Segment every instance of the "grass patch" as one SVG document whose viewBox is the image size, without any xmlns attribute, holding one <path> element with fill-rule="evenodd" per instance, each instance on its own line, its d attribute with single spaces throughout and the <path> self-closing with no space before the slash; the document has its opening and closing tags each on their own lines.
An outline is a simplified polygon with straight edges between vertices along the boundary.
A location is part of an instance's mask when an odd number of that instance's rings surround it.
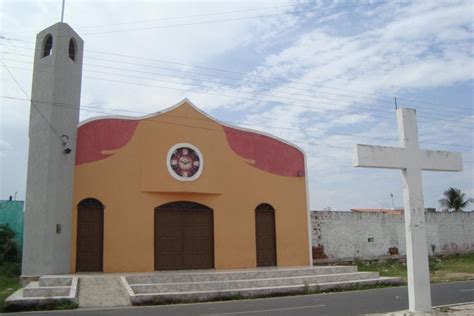
<svg viewBox="0 0 474 316">
<path fill-rule="evenodd" d="M 454 311 L 449 307 L 442 307 L 438 309 L 440 312 L 445 313 L 449 313 Z"/>
<path fill-rule="evenodd" d="M 13 305 L 6 307 L 5 302 L 6 298 L 8 297 L 21 287 L 19 276 L 21 269 L 21 262 L 4 262 L 0 267 L 0 313 L 5 312 L 30 311 L 55 310 L 62 310 L 79 308 L 77 304 L 68 300 L 52 301 L 47 301 L 40 305 L 30 306 L 25 306 Z"/>
<path fill-rule="evenodd" d="M 363 272 L 368 272 L 372 271 L 379 272 L 380 276 L 389 277 L 401 277 L 406 283 L 407 275 L 407 270 L 406 263 L 401 262 L 397 260 L 389 260 L 391 261 L 375 262 L 366 262 L 358 261 L 354 263 L 358 266 L 358 271 Z"/>
<path fill-rule="evenodd" d="M 445 256 L 445 257 L 430 258 L 430 277 L 432 283 L 472 280 L 474 279 L 474 253 L 469 254 Z M 381 276 L 392 277 L 401 277 L 406 284 L 407 280 L 407 272 L 406 264 L 397 260 L 389 260 L 381 262 L 365 262 L 359 261 L 354 263 L 358 266 L 359 271 L 372 271 L 379 272 Z"/>
<path fill-rule="evenodd" d="M 26 306 L 18 305 L 11 305 L 5 308 L 3 312 L 9 312 L 32 311 L 36 311 L 59 310 L 63 310 L 76 309 L 78 308 L 78 304 L 65 299 L 66 300 L 53 301 L 49 301 L 45 302 L 40 305 L 30 305 Z"/>
<path fill-rule="evenodd" d="M 461 255 L 455 255 L 446 257 L 436 258 L 430 260 L 430 267 L 431 281 L 436 283 L 441 282 L 457 281 L 474 280 L 474 253 L 469 254 Z"/>
<path fill-rule="evenodd" d="M 21 287 L 18 274 L 16 273 L 17 267 L 13 266 L 17 263 L 5 263 L 0 266 L 0 312 L 4 312 L 4 303 L 6 298 L 12 294 Z"/>
</svg>

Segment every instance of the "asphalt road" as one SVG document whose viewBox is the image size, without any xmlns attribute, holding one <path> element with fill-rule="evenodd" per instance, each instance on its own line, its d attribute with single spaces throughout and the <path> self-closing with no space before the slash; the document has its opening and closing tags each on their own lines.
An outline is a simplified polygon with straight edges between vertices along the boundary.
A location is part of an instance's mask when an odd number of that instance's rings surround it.
<svg viewBox="0 0 474 316">
<path fill-rule="evenodd" d="M 32 315 L 61 315 L 68 316 L 72 315 L 89 316 L 95 315 L 106 316 L 147 315 L 254 315 L 262 316 L 269 315 L 357 315 L 369 313 L 391 312 L 408 308 L 408 292 L 407 287 L 397 287 L 358 291 L 286 297 L 246 300 L 173 305 L 103 309 L 81 309 L 69 311 L 37 312 L 27 314 Z M 441 283 L 432 285 L 432 305 L 436 306 L 469 302 L 474 302 L 474 280 L 465 282 Z"/>
</svg>

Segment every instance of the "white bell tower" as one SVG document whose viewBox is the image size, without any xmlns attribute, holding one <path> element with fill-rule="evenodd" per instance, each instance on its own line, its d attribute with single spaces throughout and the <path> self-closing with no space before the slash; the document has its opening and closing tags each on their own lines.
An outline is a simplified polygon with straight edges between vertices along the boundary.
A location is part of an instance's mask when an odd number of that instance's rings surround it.
<svg viewBox="0 0 474 316">
<path fill-rule="evenodd" d="M 47 274 L 70 273 L 71 237 L 71 218 L 74 166 L 76 151 L 76 136 L 79 117 L 79 109 L 81 89 L 83 50 L 83 41 L 68 24 L 60 22 L 48 27 L 37 35 L 34 61 L 29 130 L 29 151 L 27 185 L 24 221 L 24 241 L 22 271 L 22 277 L 26 279 Z"/>
</svg>

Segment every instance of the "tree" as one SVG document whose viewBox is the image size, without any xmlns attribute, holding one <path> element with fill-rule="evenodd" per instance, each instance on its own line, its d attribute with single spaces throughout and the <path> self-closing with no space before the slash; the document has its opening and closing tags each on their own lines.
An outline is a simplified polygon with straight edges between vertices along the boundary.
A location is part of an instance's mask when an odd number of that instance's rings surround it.
<svg viewBox="0 0 474 316">
<path fill-rule="evenodd" d="M 462 193 L 460 189 L 455 188 L 451 187 L 442 194 L 446 197 L 439 200 L 439 202 L 443 210 L 448 211 L 452 210 L 453 211 L 463 211 L 466 206 L 470 203 L 474 202 L 474 199 L 466 199 L 466 194 Z"/>
</svg>

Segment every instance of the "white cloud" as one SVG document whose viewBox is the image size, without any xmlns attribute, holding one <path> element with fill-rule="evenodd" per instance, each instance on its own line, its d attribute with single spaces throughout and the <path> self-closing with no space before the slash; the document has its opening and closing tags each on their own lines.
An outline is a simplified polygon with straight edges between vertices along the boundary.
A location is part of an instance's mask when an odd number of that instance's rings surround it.
<svg viewBox="0 0 474 316">
<path fill-rule="evenodd" d="M 140 28 L 234 17 L 287 12 L 299 9 L 329 7 L 326 2 L 216 2 L 197 4 L 186 2 L 155 4 L 148 2 L 133 3 L 111 1 L 93 5 L 89 2 L 71 2 L 67 4 L 66 19 L 86 40 L 86 69 L 120 73 L 123 77 L 84 72 L 82 95 L 82 104 L 100 107 L 99 111 L 109 112 L 116 108 L 145 113 L 154 112 L 176 103 L 186 96 L 209 113 L 227 113 L 218 119 L 232 121 L 237 120 L 296 143 L 307 152 L 312 205 L 315 209 L 330 206 L 337 209 L 377 206 L 393 192 L 401 204 L 400 174 L 396 172 L 355 169 L 351 167 L 351 147 L 355 142 L 396 146 L 398 142 L 392 100 L 374 95 L 402 95 L 408 98 L 420 91 L 430 92 L 472 81 L 474 76 L 472 6 L 470 1 L 441 2 L 421 1 L 338 10 L 209 24 L 105 34 L 86 34 L 93 32 L 121 29 Z M 10 33 L 10 37 L 32 37 L 34 33 L 57 20 L 59 11 L 57 2 L 7 2 L 1 31 L 15 31 L 30 28 L 31 33 Z M 472 125 L 472 115 L 454 115 L 457 126 L 441 126 L 445 107 L 433 106 L 439 122 L 424 117 L 421 112 L 419 130 L 424 142 L 473 145 L 473 133 L 459 127 Z M 19 139 L 15 134 L 18 129 L 27 129 L 28 106 L 3 100 L 0 123 L 5 126 L 2 137 L 27 147 L 26 132 Z M 472 164 L 461 174 L 437 178 L 436 184 L 425 183 L 425 199 L 431 203 L 437 199 L 441 188 L 455 183 L 469 192 L 473 192 Z M 220 11 L 233 11 L 272 6 L 276 9 L 243 13 L 85 28 L 80 27 L 203 14 Z M 23 97 L 17 87 L 6 74 L 2 72 L 2 93 Z M 31 72 L 13 70 L 25 89 L 31 88 Z M 91 63 L 160 74 L 156 75 L 90 67 Z M 156 61 L 163 60 L 235 71 L 229 73 Z M 94 50 L 144 57 L 139 59 L 93 53 Z M 133 85 L 88 79 L 91 76 L 133 82 Z M 462 148 L 466 160 L 474 161 L 472 149 Z M 32 52 L 10 46 L 7 50 L 23 54 Z M 94 60 L 89 57 L 112 59 L 122 64 Z M 81 112 L 81 120 L 98 114 Z M 424 146 L 442 149 L 460 149 L 435 145 Z M 329 3 L 333 7 L 344 6 L 344 2 Z M 6 61 L 9 65 L 26 67 L 22 64 Z M 21 47 L 31 43 L 11 42 Z M 9 57 L 28 61 L 32 58 Z M 130 76 L 146 77 L 150 79 L 138 79 Z M 188 72 L 209 74 L 204 76 Z"/>
<path fill-rule="evenodd" d="M 334 124 L 337 125 L 347 125 L 360 123 L 373 121 L 374 120 L 372 116 L 366 115 L 355 114 L 352 114 L 348 115 L 344 115 L 340 116 L 331 122 Z"/>
<path fill-rule="evenodd" d="M 7 156 L 8 153 L 11 149 L 11 145 L 7 142 L 3 140 L 0 140 L 0 158 L 8 157 Z"/>
</svg>

